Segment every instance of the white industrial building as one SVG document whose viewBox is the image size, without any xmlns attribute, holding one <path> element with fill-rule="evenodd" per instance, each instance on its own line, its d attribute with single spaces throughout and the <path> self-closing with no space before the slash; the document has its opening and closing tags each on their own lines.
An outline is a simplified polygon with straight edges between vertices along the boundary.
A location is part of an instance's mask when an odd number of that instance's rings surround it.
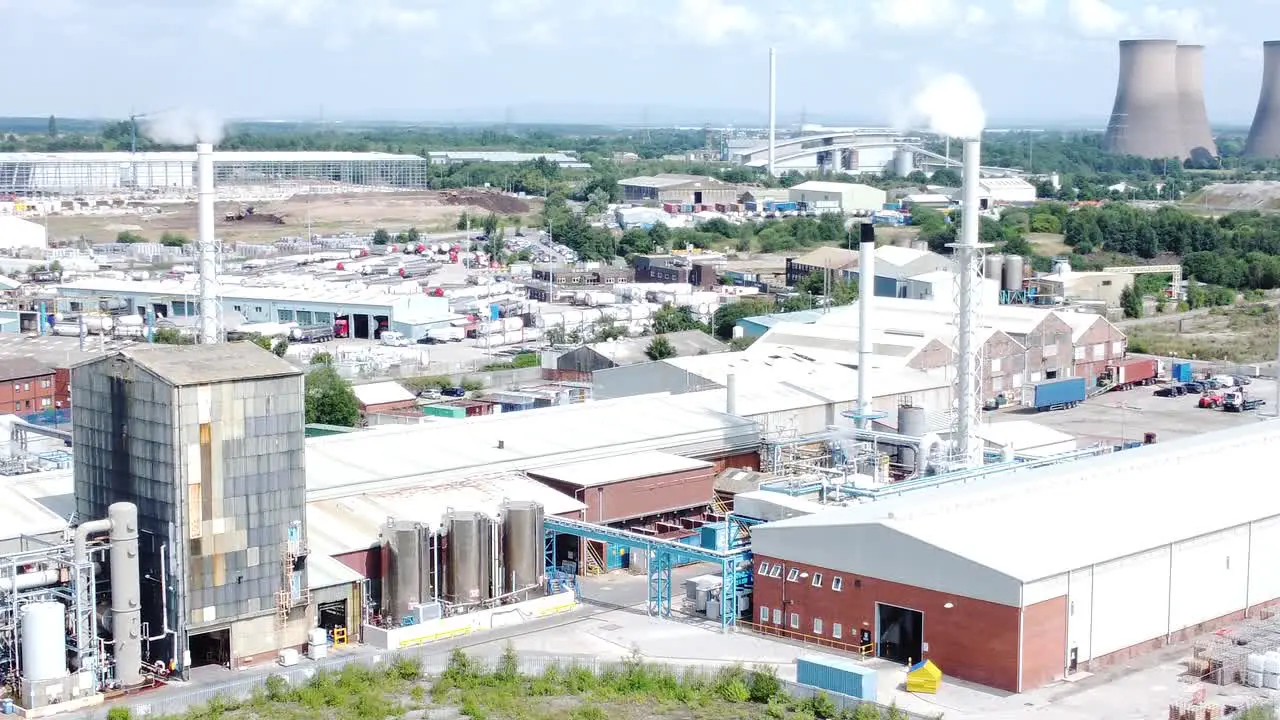
<svg viewBox="0 0 1280 720">
<path fill-rule="evenodd" d="M 790 201 L 807 203 L 810 208 L 820 210 L 825 207 L 833 207 L 845 214 L 865 214 L 881 210 L 887 201 L 887 193 L 883 190 L 862 184 L 821 181 L 807 181 L 789 188 Z"/>
<path fill-rule="evenodd" d="M 1013 204 L 1032 204 L 1036 202 L 1036 187 L 1031 183 L 1021 178 L 1011 177 L 993 177 L 980 180 L 979 185 L 979 201 L 985 201 L 986 206 Z"/>
<path fill-rule="evenodd" d="M 1161 445 L 991 475 L 755 527 L 752 533 L 757 573 L 754 599 L 760 618 L 806 633 L 839 640 L 841 629 L 863 628 L 880 657 L 930 659 L 951 676 L 1015 692 L 1042 686 L 1075 672 L 1095 669 L 1244 618 L 1280 601 L 1280 565 L 1274 561 L 1280 542 L 1280 495 L 1265 469 L 1280 450 L 1280 423 L 1266 422 Z M 1226 642 L 1221 656 L 1227 678 L 1241 669 L 1247 652 L 1263 652 Z M 798 576 L 815 579 L 797 586 Z"/>
<path fill-rule="evenodd" d="M 47 229 L 41 224 L 14 216 L 0 215 L 0 252 L 11 251 L 9 252 L 31 249 L 44 250 L 48 247 Z"/>
</svg>

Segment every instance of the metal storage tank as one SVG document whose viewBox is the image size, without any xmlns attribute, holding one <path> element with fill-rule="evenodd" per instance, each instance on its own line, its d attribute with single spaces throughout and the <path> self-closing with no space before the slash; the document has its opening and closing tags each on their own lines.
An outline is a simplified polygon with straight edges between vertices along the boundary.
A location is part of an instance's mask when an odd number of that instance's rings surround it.
<svg viewBox="0 0 1280 720">
<path fill-rule="evenodd" d="M 905 177 L 911 174 L 914 164 L 914 154 L 911 150 L 903 149 L 898 149 L 893 156 L 893 162 L 894 174 L 899 177 Z"/>
<path fill-rule="evenodd" d="M 454 605 L 477 603 L 492 597 L 491 581 L 494 558 L 495 525 L 493 520 L 485 514 L 474 511 L 450 511 L 446 517 L 445 526 L 448 535 L 447 600 Z"/>
<path fill-rule="evenodd" d="M 21 674 L 24 679 L 35 682 L 50 680 L 64 677 L 68 674 L 66 658 L 66 608 L 62 603 L 49 601 L 32 603 L 25 606 L 21 615 L 22 665 Z"/>
<path fill-rule="evenodd" d="M 898 407 L 898 430 L 900 435 L 916 438 L 923 437 L 927 431 L 926 411 L 923 407 L 904 405 Z M 914 469 L 918 461 L 918 449 L 914 446 L 905 446 L 899 449 L 898 460 L 900 465 Z"/>
<path fill-rule="evenodd" d="M 507 501 L 502 507 L 502 563 L 503 567 L 502 592 L 513 592 L 541 586 L 544 578 L 544 508 L 538 503 L 530 501 Z"/>
<path fill-rule="evenodd" d="M 1000 254 L 992 254 L 986 256 L 984 263 L 984 277 L 999 283 L 1003 282 L 1003 271 L 1005 263 L 1005 256 Z"/>
<path fill-rule="evenodd" d="M 1067 259 L 1063 258 L 1064 259 L 1056 259 L 1053 266 L 1053 273 L 1061 275 L 1069 275 L 1072 271 L 1070 263 Z"/>
<path fill-rule="evenodd" d="M 412 613 L 412 606 L 431 600 L 431 581 L 432 559 L 430 544 L 432 532 L 418 523 L 403 521 L 392 521 L 384 528 L 383 535 L 385 550 L 388 554 L 387 569 L 383 584 L 382 612 L 398 619 Z"/>
<path fill-rule="evenodd" d="M 1010 291 L 1019 291 L 1023 289 L 1023 265 L 1024 261 L 1022 256 L 1010 254 L 1005 256 L 1003 274 L 1003 289 Z"/>
</svg>

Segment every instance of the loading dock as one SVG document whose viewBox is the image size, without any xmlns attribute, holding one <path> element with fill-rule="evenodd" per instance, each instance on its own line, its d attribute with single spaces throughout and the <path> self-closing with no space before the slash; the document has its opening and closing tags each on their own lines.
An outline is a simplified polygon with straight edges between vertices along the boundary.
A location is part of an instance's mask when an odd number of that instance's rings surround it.
<svg viewBox="0 0 1280 720">
<path fill-rule="evenodd" d="M 231 660 L 231 632 L 228 627 L 191 634 L 188 643 L 191 660 L 191 668 L 214 665 L 229 667 Z"/>
<path fill-rule="evenodd" d="M 882 603 L 876 603 L 876 656 L 902 664 L 907 664 L 919 661 L 924 655 L 923 626 L 923 612 Z"/>
</svg>

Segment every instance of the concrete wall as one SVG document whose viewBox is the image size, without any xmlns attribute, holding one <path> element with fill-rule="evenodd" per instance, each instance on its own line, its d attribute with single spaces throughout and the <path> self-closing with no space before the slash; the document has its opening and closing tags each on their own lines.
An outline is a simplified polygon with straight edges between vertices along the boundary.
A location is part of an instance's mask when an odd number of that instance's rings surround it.
<svg viewBox="0 0 1280 720">
<path fill-rule="evenodd" d="M 308 631 L 316 625 L 315 608 L 311 606 L 295 612 L 285 624 L 279 626 L 274 615 L 262 616 L 232 623 L 230 627 L 232 669 L 241 669 L 275 663 L 279 650 L 287 648 L 305 649 Z"/>
<path fill-rule="evenodd" d="M 387 650 L 409 648 L 499 628 L 512 626 L 571 611 L 577 608 L 579 604 L 574 593 L 566 592 L 525 601 L 520 603 L 443 618 L 411 626 L 387 629 L 367 625 L 362 628 L 365 643 L 378 649 Z"/>
</svg>

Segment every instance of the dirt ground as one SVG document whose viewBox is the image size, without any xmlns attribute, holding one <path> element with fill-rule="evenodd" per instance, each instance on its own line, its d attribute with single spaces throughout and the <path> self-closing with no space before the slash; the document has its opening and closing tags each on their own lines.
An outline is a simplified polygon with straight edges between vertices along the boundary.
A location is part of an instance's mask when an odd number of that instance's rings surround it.
<svg viewBox="0 0 1280 720">
<path fill-rule="evenodd" d="M 1222 183 L 1210 185 L 1186 199 L 1183 204 L 1190 209 L 1197 206 L 1214 210 L 1234 211 L 1253 210 L 1280 210 L 1280 182 L 1272 181 L 1258 181 L 1246 183 Z"/>
<path fill-rule="evenodd" d="M 1213 308 L 1207 314 L 1161 322 L 1151 322 L 1128 329 L 1131 349 L 1156 355 L 1206 360 L 1223 360 L 1241 363 L 1255 363 L 1274 359 L 1277 345 L 1277 316 L 1275 307 L 1260 304 Z"/>
<path fill-rule="evenodd" d="M 1071 254 L 1072 248 L 1063 242 L 1063 235 L 1054 233 L 1029 233 L 1026 238 L 1029 244 L 1035 249 L 1037 254 L 1049 257 Z"/>
<path fill-rule="evenodd" d="M 414 226 L 423 231 L 452 230 L 462 212 L 480 216 L 493 212 L 509 217 L 523 216 L 537 210 L 534 204 L 523 199 L 492 192 L 457 190 L 447 191 L 295 195 L 287 199 L 252 203 L 218 202 L 215 213 L 218 236 L 225 242 L 272 243 L 283 237 L 305 237 L 309 226 L 313 233 L 331 234 L 345 232 L 368 233 L 380 227 L 394 233 Z M 150 240 L 158 240 L 167 230 L 194 237 L 196 225 L 195 203 L 181 205 L 163 205 L 142 209 L 138 213 L 111 215 L 54 215 L 47 218 L 51 239 L 66 240 L 84 236 L 92 242 L 111 242 L 120 231 L 132 231 Z M 241 220 L 226 220 L 228 214 L 240 214 L 250 204 L 254 213 Z"/>
</svg>

